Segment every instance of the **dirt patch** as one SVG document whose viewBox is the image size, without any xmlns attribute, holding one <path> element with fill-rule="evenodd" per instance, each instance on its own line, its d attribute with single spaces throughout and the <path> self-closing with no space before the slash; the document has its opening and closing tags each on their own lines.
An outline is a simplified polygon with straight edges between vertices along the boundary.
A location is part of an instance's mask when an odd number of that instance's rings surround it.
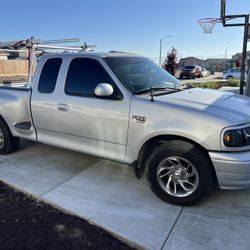
<svg viewBox="0 0 250 250">
<path fill-rule="evenodd" d="M 66 214 L 44 203 L 34 199 L 22 193 L 11 188 L 0 181 L 0 249 L 16 249 L 20 250 L 37 249 L 35 250 L 44 249 L 71 249 L 69 250 L 78 249 L 134 249 L 115 238 L 111 235 L 98 227 L 90 224 L 86 221 L 77 217 Z"/>
</svg>

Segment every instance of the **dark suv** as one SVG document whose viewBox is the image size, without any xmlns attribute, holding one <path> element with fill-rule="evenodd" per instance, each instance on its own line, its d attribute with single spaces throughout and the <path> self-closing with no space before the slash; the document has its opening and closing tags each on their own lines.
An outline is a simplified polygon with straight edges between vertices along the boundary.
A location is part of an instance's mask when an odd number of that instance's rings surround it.
<svg viewBox="0 0 250 250">
<path fill-rule="evenodd" d="M 181 79 L 183 79 L 183 77 L 190 78 L 196 79 L 194 78 L 198 77 L 200 78 L 202 74 L 201 73 L 201 67 L 197 65 L 188 65 L 190 66 L 186 66 L 181 69 L 180 78 Z"/>
</svg>

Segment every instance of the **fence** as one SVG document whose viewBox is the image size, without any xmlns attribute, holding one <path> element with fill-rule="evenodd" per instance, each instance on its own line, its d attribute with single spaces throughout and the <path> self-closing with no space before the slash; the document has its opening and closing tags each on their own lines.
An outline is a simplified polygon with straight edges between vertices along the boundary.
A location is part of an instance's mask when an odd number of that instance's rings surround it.
<svg viewBox="0 0 250 250">
<path fill-rule="evenodd" d="M 28 74 L 28 61 L 26 60 L 0 60 L 0 75 L 23 75 Z"/>
</svg>

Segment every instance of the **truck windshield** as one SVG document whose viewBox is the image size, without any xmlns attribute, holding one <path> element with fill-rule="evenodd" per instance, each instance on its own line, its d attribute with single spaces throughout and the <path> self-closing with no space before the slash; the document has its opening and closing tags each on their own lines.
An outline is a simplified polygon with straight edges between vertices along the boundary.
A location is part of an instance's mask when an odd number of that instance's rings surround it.
<svg viewBox="0 0 250 250">
<path fill-rule="evenodd" d="M 160 88 L 175 89 L 181 86 L 179 81 L 174 77 L 161 68 L 157 66 L 154 62 L 146 58 L 140 57 L 127 57 L 111 57 L 103 58 L 106 62 L 111 68 L 123 85 L 127 88 L 134 94 L 138 93 L 143 90 L 150 88 Z"/>
<path fill-rule="evenodd" d="M 195 66 L 185 66 L 184 69 L 191 70 L 195 68 Z"/>
</svg>

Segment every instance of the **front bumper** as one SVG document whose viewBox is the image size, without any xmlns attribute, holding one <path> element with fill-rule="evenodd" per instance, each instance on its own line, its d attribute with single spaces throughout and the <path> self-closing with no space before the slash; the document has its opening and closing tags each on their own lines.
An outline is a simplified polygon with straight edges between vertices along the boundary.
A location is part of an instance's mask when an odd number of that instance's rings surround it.
<svg viewBox="0 0 250 250">
<path fill-rule="evenodd" d="M 195 76 L 194 73 L 190 72 L 182 72 L 181 71 L 180 76 L 185 77 L 194 77 Z"/>
<path fill-rule="evenodd" d="M 250 187 L 250 150 L 245 152 L 209 152 L 209 154 L 215 169 L 219 186 L 223 189 L 241 189 Z"/>
</svg>

